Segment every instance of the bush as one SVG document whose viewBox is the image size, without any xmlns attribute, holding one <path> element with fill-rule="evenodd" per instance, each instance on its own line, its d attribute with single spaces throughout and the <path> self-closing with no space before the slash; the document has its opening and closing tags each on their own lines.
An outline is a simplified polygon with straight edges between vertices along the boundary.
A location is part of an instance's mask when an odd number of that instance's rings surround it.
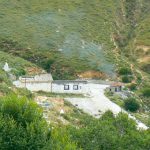
<svg viewBox="0 0 150 150">
<path fill-rule="evenodd" d="M 42 67 L 48 72 L 50 72 L 51 65 L 56 61 L 52 59 L 48 59 L 50 60 L 45 60 L 42 62 L 41 63 L 41 67 Z"/>
<path fill-rule="evenodd" d="M 68 150 L 73 149 L 71 150 L 76 150 L 76 144 L 70 140 L 69 136 L 65 130 L 65 127 L 64 129 L 60 128 L 59 132 L 58 129 L 52 130 L 51 129 L 43 118 L 43 114 L 41 108 L 35 103 L 34 102 L 23 97 L 19 97 L 15 95 L 11 95 L 11 96 L 4 97 L 0 99 L 0 149 L 3 150 L 11 150 L 9 149 L 16 150 L 27 150 L 25 149 L 32 150 L 54 150 L 61 149 Z"/>
<path fill-rule="evenodd" d="M 0 75 L 0 82 L 1 84 L 4 80 L 4 76 Z"/>
<path fill-rule="evenodd" d="M 129 150 L 140 149 L 145 150 L 149 149 L 149 141 L 148 136 L 149 138 L 149 132 L 145 133 L 136 129 L 136 124 L 132 119 L 128 118 L 128 115 L 126 114 L 121 113 L 116 116 L 116 117 L 110 112 L 106 112 L 103 116 L 98 119 L 92 120 L 88 118 L 87 122 L 82 128 L 76 129 L 75 127 L 73 128 L 70 127 L 68 130 L 71 134 L 71 138 L 84 150 Z"/>
<path fill-rule="evenodd" d="M 0 84 L 0 92 L 4 93 L 2 94 L 7 94 L 11 92 L 11 88 L 10 90 L 9 87 L 5 84 Z"/>
<path fill-rule="evenodd" d="M 142 95 L 146 97 L 150 97 L 150 88 L 144 88 L 142 91 Z"/>
<path fill-rule="evenodd" d="M 131 75 L 132 73 L 131 69 L 129 68 L 123 67 L 119 69 L 119 74 L 122 75 Z"/>
<path fill-rule="evenodd" d="M 150 74 L 150 64 L 144 64 L 141 68 L 142 70 Z"/>
<path fill-rule="evenodd" d="M 132 112 L 136 112 L 140 107 L 139 103 L 134 99 L 136 98 L 127 98 L 129 99 L 125 100 L 124 105 L 125 109 L 131 111 Z"/>
<path fill-rule="evenodd" d="M 125 83 L 130 83 L 132 81 L 132 77 L 130 76 L 123 76 L 122 78 L 122 82 Z"/>
<path fill-rule="evenodd" d="M 13 74 L 17 77 L 21 76 L 26 75 L 26 71 L 25 70 L 21 68 L 22 69 L 15 70 L 14 68 L 12 71 Z"/>
<path fill-rule="evenodd" d="M 132 91 L 136 90 L 137 84 L 133 83 L 129 85 L 129 89 Z"/>
</svg>

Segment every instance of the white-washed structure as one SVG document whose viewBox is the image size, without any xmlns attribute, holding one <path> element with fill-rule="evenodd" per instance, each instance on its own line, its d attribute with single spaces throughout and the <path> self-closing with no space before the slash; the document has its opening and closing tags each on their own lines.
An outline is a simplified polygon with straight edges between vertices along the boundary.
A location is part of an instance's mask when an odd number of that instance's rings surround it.
<svg viewBox="0 0 150 150">
<path fill-rule="evenodd" d="M 31 91 L 41 91 L 57 93 L 72 93 L 79 94 L 86 93 L 88 92 L 87 81 L 79 80 L 55 80 L 54 82 L 51 74 L 39 74 L 41 75 L 31 76 L 25 76 L 19 77 L 19 80 L 13 82 L 14 85 L 19 88 L 26 88 Z"/>
<path fill-rule="evenodd" d="M 40 75 L 32 76 L 23 76 L 19 78 L 19 80 L 13 82 L 14 85 L 19 88 L 26 88 L 31 91 L 41 91 L 50 92 L 52 91 L 51 87 L 53 79 L 51 74 L 38 74 Z"/>
<path fill-rule="evenodd" d="M 88 92 L 87 81 L 79 80 L 56 80 L 52 82 L 52 92 L 57 93 L 70 93 L 83 94 Z"/>
</svg>

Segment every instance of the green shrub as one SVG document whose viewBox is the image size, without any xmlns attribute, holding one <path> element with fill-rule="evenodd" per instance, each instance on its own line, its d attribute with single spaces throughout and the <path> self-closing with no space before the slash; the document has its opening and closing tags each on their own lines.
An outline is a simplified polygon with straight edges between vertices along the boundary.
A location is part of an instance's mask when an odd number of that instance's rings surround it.
<svg viewBox="0 0 150 150">
<path fill-rule="evenodd" d="M 3 150 L 11 150 L 9 149 L 16 150 L 52 150 L 76 150 L 76 144 L 70 140 L 70 138 L 65 128 L 60 128 L 52 130 L 51 129 L 43 118 L 43 114 L 41 108 L 34 102 L 25 98 L 26 97 L 19 97 L 15 95 L 9 95 L 11 96 L 4 97 L 0 99 L 0 149 Z"/>
<path fill-rule="evenodd" d="M 121 113 L 115 117 L 114 116 L 111 112 L 106 112 L 103 116 L 98 119 L 90 121 L 92 120 L 89 117 L 84 127 L 78 129 L 74 128 L 69 128 L 68 130 L 71 134 L 71 138 L 84 150 L 135 150 L 133 149 L 140 150 L 148 150 L 149 148 L 149 132 L 140 131 L 136 129 L 136 124 L 133 119 L 128 118 L 128 115 L 126 114 Z"/>
<path fill-rule="evenodd" d="M 11 89 L 9 88 L 8 87 L 6 84 L 0 84 L 0 92 L 5 93 L 3 94 L 7 94 L 11 92 Z"/>
<path fill-rule="evenodd" d="M 29 99 L 32 99 L 33 97 L 33 96 L 32 92 L 26 89 L 27 88 L 23 88 L 19 89 L 18 87 L 17 92 L 16 94 L 26 97 Z"/>
<path fill-rule="evenodd" d="M 41 67 L 43 68 L 48 72 L 50 72 L 51 65 L 56 61 L 53 59 L 49 59 L 47 60 L 43 60 L 45 61 L 41 62 Z"/>
<path fill-rule="evenodd" d="M 129 68 L 123 67 L 119 69 L 118 73 L 121 75 L 131 75 L 132 73 L 131 69 Z"/>
<path fill-rule="evenodd" d="M 144 88 L 142 91 L 142 95 L 146 97 L 150 97 L 150 88 Z"/>
<path fill-rule="evenodd" d="M 129 86 L 129 89 L 132 91 L 136 90 L 137 86 L 137 84 L 133 83 L 132 82 Z"/>
<path fill-rule="evenodd" d="M 146 64 L 142 65 L 141 69 L 146 72 L 150 74 L 150 64 Z"/>
<path fill-rule="evenodd" d="M 136 98 L 129 98 L 125 100 L 124 105 L 125 109 L 131 111 L 132 112 L 136 112 L 140 107 L 139 103 L 134 99 Z"/>
<path fill-rule="evenodd" d="M 125 83 L 130 83 L 131 82 L 133 78 L 130 76 L 122 76 L 122 82 Z"/>
<path fill-rule="evenodd" d="M 4 80 L 4 78 L 1 74 L 0 76 L 0 82 L 1 84 Z"/>
<path fill-rule="evenodd" d="M 19 69 L 17 70 L 12 70 L 12 72 L 16 75 L 14 76 L 20 77 L 18 76 L 22 76 L 26 74 L 26 71 L 23 69 Z"/>
</svg>

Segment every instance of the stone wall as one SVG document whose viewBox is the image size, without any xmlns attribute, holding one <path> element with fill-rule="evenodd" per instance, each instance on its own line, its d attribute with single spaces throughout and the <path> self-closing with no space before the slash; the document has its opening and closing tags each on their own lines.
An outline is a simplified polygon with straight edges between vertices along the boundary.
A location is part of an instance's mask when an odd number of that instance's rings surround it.
<svg viewBox="0 0 150 150">
<path fill-rule="evenodd" d="M 43 83 L 45 82 L 41 83 L 34 83 L 30 82 L 32 83 L 26 83 L 25 89 L 26 88 L 31 91 L 40 91 L 51 92 L 51 82 L 47 82 Z"/>
</svg>

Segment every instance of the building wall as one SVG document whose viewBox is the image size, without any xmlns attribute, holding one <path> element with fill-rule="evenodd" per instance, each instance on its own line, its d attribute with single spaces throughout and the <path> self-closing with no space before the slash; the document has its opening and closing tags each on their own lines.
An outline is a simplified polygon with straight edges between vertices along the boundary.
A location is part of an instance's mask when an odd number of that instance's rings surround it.
<svg viewBox="0 0 150 150">
<path fill-rule="evenodd" d="M 106 89 L 108 90 L 106 91 L 117 92 L 121 92 L 122 90 L 122 86 L 121 88 L 119 87 L 110 87 Z"/>
<path fill-rule="evenodd" d="M 33 78 L 35 78 L 35 81 L 44 81 L 42 82 L 47 81 L 53 81 L 52 75 L 50 74 L 39 74 L 41 75 L 37 75 Z"/>
<path fill-rule="evenodd" d="M 32 76 L 27 76 L 21 77 L 18 79 L 22 82 L 48 82 L 53 81 L 52 75 L 50 74 L 38 74 L 40 75 Z"/>
<path fill-rule="evenodd" d="M 14 85 L 19 88 L 26 88 L 31 91 L 43 91 L 47 92 L 60 93 L 69 93 L 80 94 L 84 93 L 83 94 L 88 92 L 89 88 L 88 88 L 87 84 L 80 82 L 82 83 L 78 82 L 72 83 L 74 82 L 63 83 L 63 80 L 62 83 L 58 83 L 44 82 L 26 82 L 16 81 L 12 83 L 14 84 Z M 67 86 L 69 86 L 69 89 L 67 90 L 64 89 L 65 84 Z M 76 86 L 79 88 L 75 90 L 74 87 L 74 86 Z"/>
<path fill-rule="evenodd" d="M 30 82 L 32 83 L 26 83 L 25 89 L 26 88 L 31 91 L 40 91 L 51 92 L 51 82 L 45 83 L 34 83 Z"/>
<path fill-rule="evenodd" d="M 19 88 L 26 88 L 31 91 L 40 91 L 51 92 L 51 82 L 47 82 L 43 83 L 45 82 L 41 83 L 37 82 L 37 83 L 30 82 L 26 83 L 24 82 L 17 81 L 13 82 L 14 85 Z"/>
<path fill-rule="evenodd" d="M 81 83 L 75 83 L 71 82 L 69 83 L 58 83 L 60 84 L 56 83 L 52 83 L 52 92 L 57 93 L 71 93 L 78 94 L 87 93 L 88 87 L 87 89 L 87 84 Z M 68 84 L 69 88 L 70 89 L 66 90 L 64 88 L 65 84 L 67 86 Z M 78 86 L 78 89 L 77 90 L 73 89 L 74 86 Z"/>
<path fill-rule="evenodd" d="M 63 80 L 57 81 L 42 82 L 38 81 L 29 81 L 25 82 L 21 80 L 17 80 L 19 81 L 14 81 L 13 83 L 16 87 L 21 88 L 26 88 L 31 91 L 41 91 L 57 93 L 68 93 L 81 94 L 85 94 L 89 93 L 94 89 L 99 91 L 99 92 L 103 91 L 102 85 L 108 88 L 107 90 L 109 89 L 108 86 L 110 85 L 106 85 L 96 84 L 80 81 L 67 81 Z M 69 89 L 65 89 L 66 86 L 70 88 Z M 76 88 L 78 89 L 75 89 Z"/>
</svg>

